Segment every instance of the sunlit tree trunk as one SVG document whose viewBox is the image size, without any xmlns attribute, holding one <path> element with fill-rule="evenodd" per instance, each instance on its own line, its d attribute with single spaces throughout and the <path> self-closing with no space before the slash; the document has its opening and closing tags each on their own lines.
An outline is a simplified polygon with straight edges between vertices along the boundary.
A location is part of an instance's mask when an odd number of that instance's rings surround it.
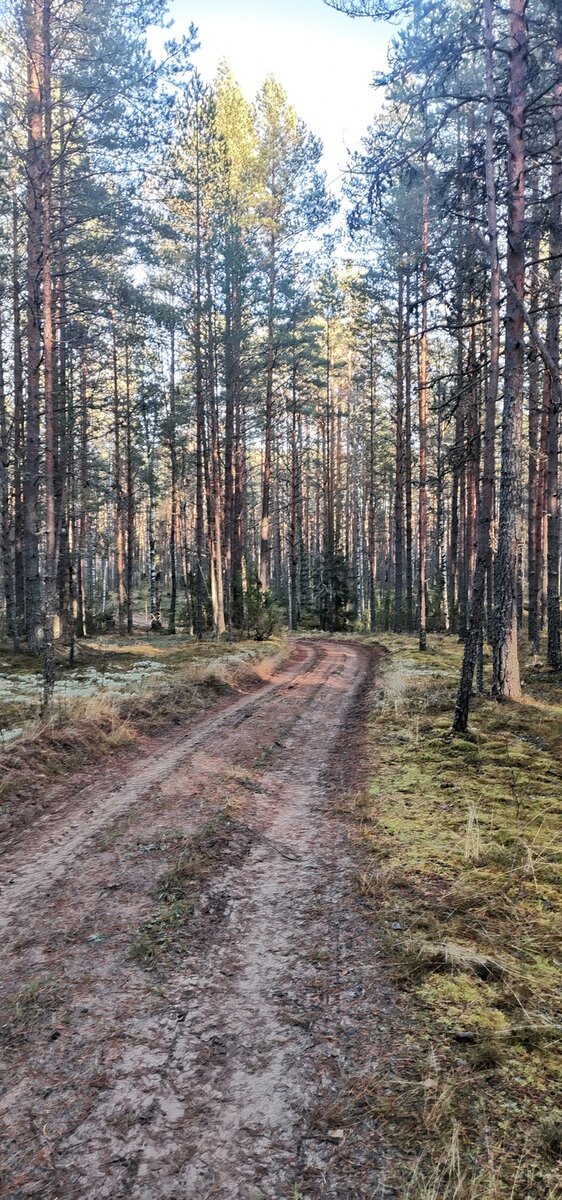
<svg viewBox="0 0 562 1200">
<path fill-rule="evenodd" d="M 419 647 L 422 652 L 426 649 L 426 569 L 427 547 L 427 431 L 428 411 L 427 388 L 428 350 L 428 271 L 429 189 L 427 153 L 424 158 L 423 171 L 422 226 L 421 263 L 421 320 L 419 358 L 419 530 L 418 538 L 419 548 L 419 575 L 418 582 L 419 604 Z"/>
<path fill-rule="evenodd" d="M 88 632 L 87 570 L 86 565 L 87 527 L 90 502 L 88 447 L 89 424 L 88 419 L 87 382 L 87 349 L 82 345 L 79 350 L 79 425 L 80 433 L 79 466 L 80 483 L 79 498 L 79 509 L 76 536 L 76 583 L 78 610 L 77 623 L 77 634 L 81 637 L 87 636 Z"/>
<path fill-rule="evenodd" d="M 124 574 L 125 567 L 124 528 L 125 511 L 122 478 L 121 433 L 121 407 L 119 391 L 117 340 L 115 320 L 112 316 L 112 352 L 113 374 L 113 418 L 114 464 L 115 512 L 115 559 L 118 607 L 118 630 L 120 636 L 125 636 L 127 629 L 127 621 Z"/>
<path fill-rule="evenodd" d="M 24 560 L 25 522 L 22 469 L 25 445 L 22 347 L 20 301 L 19 258 L 17 210 L 17 201 L 14 200 L 12 210 L 12 289 L 13 319 L 13 414 L 14 432 L 13 436 L 14 456 L 13 484 L 14 496 L 14 593 L 18 638 L 25 632 L 25 569 Z"/>
<path fill-rule="evenodd" d="M 272 232 L 269 245 L 268 292 L 266 385 L 265 412 L 264 449 L 260 535 L 260 581 L 263 594 L 268 590 L 270 582 L 270 526 L 271 480 L 273 440 L 275 348 L 274 339 L 274 314 L 276 279 L 276 240 Z"/>
<path fill-rule="evenodd" d="M 406 270 L 404 331 L 405 361 L 404 379 L 405 385 L 405 427 L 404 431 L 405 443 L 405 499 L 406 521 L 406 619 L 408 633 L 414 633 L 413 569 L 413 513 L 412 490 L 412 391 L 410 306 L 411 274 L 408 266 Z"/>
<path fill-rule="evenodd" d="M 546 346 L 557 374 L 547 370 L 548 390 L 548 455 L 547 478 L 547 652 L 549 665 L 557 670 L 562 667 L 560 628 L 560 505 L 559 482 L 559 433 L 561 402 L 560 359 L 561 276 L 562 260 L 562 11 L 557 7 L 557 43 L 555 53 L 557 75 L 554 92 L 554 107 L 553 111 L 554 139 L 551 181 L 548 307 L 546 337 Z"/>
<path fill-rule="evenodd" d="M 41 0 L 27 0 L 26 9 L 27 73 L 27 100 L 26 115 L 27 137 L 26 169 L 27 183 L 26 199 L 27 221 L 27 385 L 25 427 L 25 463 L 23 484 L 25 527 L 25 623 L 28 649 L 32 653 L 39 654 L 43 636 L 41 613 L 41 585 L 39 569 L 39 538 L 38 533 L 40 458 L 40 375 L 42 355 L 41 338 L 41 296 L 43 263 L 42 246 L 42 173 L 43 143 L 41 65 L 43 52 Z"/>
<path fill-rule="evenodd" d="M 529 398 L 528 451 L 527 567 L 528 571 L 528 634 L 530 643 L 536 654 L 539 649 L 539 580 L 537 574 L 537 510 L 539 503 L 538 487 L 539 477 L 540 378 L 539 354 L 532 345 L 529 352 L 528 387 Z M 531 314 L 535 316 L 538 308 L 539 294 L 540 229 L 538 218 L 539 191 L 538 186 L 538 168 L 535 167 L 533 190 L 533 210 L 536 228 L 531 245 L 530 288 L 529 302 Z"/>
<path fill-rule="evenodd" d="M 494 169 L 494 135 L 495 131 L 493 53 L 494 41 L 493 18 L 493 0 L 484 0 L 485 79 L 486 83 L 486 133 L 485 154 L 486 208 L 490 261 L 490 335 L 488 375 L 485 408 L 485 420 L 483 444 L 483 466 L 479 497 L 476 558 L 469 620 L 453 723 L 456 732 L 465 732 L 468 724 L 469 705 L 475 666 L 482 639 L 485 591 L 491 556 L 491 529 L 494 511 L 495 443 L 495 426 L 500 364 L 500 268 L 498 246 L 496 191 Z"/>
<path fill-rule="evenodd" d="M 168 621 L 168 633 L 172 635 L 176 633 L 177 583 L 177 557 L 179 510 L 176 415 L 176 350 L 175 325 L 173 321 L 170 333 L 170 378 L 169 395 L 170 417 L 169 437 L 170 455 L 170 526 L 169 545 L 170 567 L 170 605 Z M 153 516 L 151 511 L 150 518 L 152 539 L 154 537 Z"/>
<path fill-rule="evenodd" d="M 199 123 L 197 123 L 197 130 L 195 196 L 195 313 L 194 332 L 195 378 L 196 440 L 196 583 L 195 630 L 198 640 L 203 638 L 203 618 L 206 588 L 205 571 L 205 519 L 204 510 L 205 496 L 204 473 L 205 436 L 204 387 L 204 373 L 202 331 L 202 252 L 201 171 L 199 137 Z"/>
<path fill-rule="evenodd" d="M 496 565 L 496 602 L 494 628 L 494 693 L 501 699 L 517 700 L 521 694 L 517 638 L 517 565 L 521 532 L 520 527 L 522 457 L 522 419 L 525 349 L 523 308 L 525 281 L 525 113 L 527 70 L 527 47 L 526 0 L 510 0 L 508 147 L 507 173 L 508 183 L 507 275 L 509 285 L 506 298 L 505 355 L 505 388 L 502 429 L 499 526 Z"/>
<path fill-rule="evenodd" d="M 234 275 L 234 266 L 231 262 L 231 249 L 229 244 L 226 252 L 225 283 L 224 381 L 225 387 L 224 471 L 224 556 L 225 578 L 225 611 L 229 637 L 232 633 L 234 617 L 234 598 L 235 584 L 234 571 L 235 549 L 235 517 L 234 513 L 236 474 L 235 441 L 236 384 L 237 368 L 235 346 L 234 316 L 235 298 Z"/>
<path fill-rule="evenodd" d="M 0 322 L 0 545 L 2 562 L 4 597 L 8 634 L 12 641 L 14 653 L 19 650 L 19 641 L 15 598 L 14 565 L 12 549 L 12 523 L 10 509 L 10 491 L 9 468 L 10 450 L 6 407 L 3 338 L 3 330 Z"/>
<path fill-rule="evenodd" d="M 206 273 L 207 291 L 207 338 L 208 386 L 207 391 L 208 407 L 210 468 L 210 489 L 209 536 L 211 552 L 211 567 L 213 574 L 213 622 L 215 634 L 222 637 L 226 630 L 224 596 L 223 561 L 222 490 L 219 438 L 219 420 L 217 402 L 216 363 L 216 340 L 214 320 L 211 270 L 208 264 Z"/>
<path fill-rule="evenodd" d="M 328 316 L 326 324 L 326 377 L 325 438 L 324 489 L 324 550 L 325 568 L 324 572 L 326 627 L 329 632 L 333 632 L 335 627 L 334 567 L 335 551 L 334 526 L 334 469 L 335 465 L 334 448 L 334 425 L 331 360 L 332 351 L 331 338 L 331 318 Z"/>
<path fill-rule="evenodd" d="M 135 539 L 135 507 L 134 478 L 132 448 L 132 415 L 129 342 L 127 332 L 125 338 L 125 398 L 126 402 L 125 415 L 126 490 L 126 608 L 127 632 L 130 636 L 133 632 L 133 590 Z"/>
</svg>

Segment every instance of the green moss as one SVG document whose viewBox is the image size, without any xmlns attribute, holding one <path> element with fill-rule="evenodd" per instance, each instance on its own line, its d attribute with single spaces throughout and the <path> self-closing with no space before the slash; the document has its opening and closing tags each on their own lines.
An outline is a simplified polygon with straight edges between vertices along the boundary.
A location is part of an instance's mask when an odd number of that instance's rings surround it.
<svg viewBox="0 0 562 1200">
<path fill-rule="evenodd" d="M 370 724 L 371 783 L 357 811 L 367 863 L 360 885 L 365 898 L 373 900 L 374 919 L 388 923 L 387 945 L 414 1007 L 413 1056 L 427 1038 L 439 1063 L 440 1086 L 451 1089 L 450 1117 L 439 1130 L 423 1132 L 431 1170 L 445 1153 L 453 1121 L 472 1150 L 470 1170 L 483 1181 L 490 1155 L 497 1167 L 491 1195 L 538 1200 L 548 1195 L 553 1173 L 544 1163 L 545 1139 L 541 1125 L 561 1075 L 560 1039 L 541 1036 L 542 1026 L 556 1022 L 561 980 L 558 933 L 562 904 L 560 889 L 560 796 L 562 792 L 562 712 L 560 684 L 548 670 L 528 672 L 533 695 L 520 705 L 498 704 L 487 696 L 474 700 L 470 735 L 459 739 L 449 735 L 463 647 L 452 639 L 431 637 L 428 654 L 419 654 L 409 638 L 386 634 L 379 640 L 389 650 L 382 692 L 379 683 Z M 418 938 L 437 943 L 451 941 L 501 963 L 504 974 L 498 979 L 479 979 L 471 972 L 417 962 L 411 948 Z M 462 1049 L 463 1073 L 459 1077 L 457 1031 L 477 1034 L 475 1047 Z M 511 1036 L 513 1026 L 538 1026 L 538 1035 Z M 405 931 L 402 945 L 396 932 L 397 915 Z"/>
<path fill-rule="evenodd" d="M 450 1031 L 465 1030 L 480 1032 L 509 1029 L 509 1018 L 496 1006 L 501 999 L 501 985 L 481 980 L 461 973 L 453 977 L 434 975 L 419 985 L 419 996 L 435 1010 L 437 1023 Z"/>
</svg>

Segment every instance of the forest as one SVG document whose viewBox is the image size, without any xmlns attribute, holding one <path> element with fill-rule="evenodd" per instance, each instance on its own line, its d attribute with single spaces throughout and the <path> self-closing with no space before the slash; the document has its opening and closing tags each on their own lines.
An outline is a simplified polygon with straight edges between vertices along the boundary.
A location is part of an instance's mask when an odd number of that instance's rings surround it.
<svg viewBox="0 0 562 1200">
<path fill-rule="evenodd" d="M 492 688 L 500 698 L 519 696 L 518 633 L 560 669 L 559 355 L 562 137 L 561 15 L 555 1 L 511 4 L 508 17 L 488 5 L 418 5 L 396 37 L 384 77 L 385 104 L 354 154 L 345 177 L 345 235 L 321 168 L 321 147 L 272 76 L 252 101 L 245 98 L 225 62 L 212 84 L 203 83 L 194 65 L 195 29 L 155 61 L 147 48 L 147 29 L 165 18 L 163 3 L 5 5 L 3 95 L 1 484 L 4 627 L 15 649 L 43 657 L 46 706 L 52 693 L 57 645 L 74 654 L 77 639 L 109 626 L 132 633 L 135 598 L 144 582 L 151 628 L 233 638 L 253 625 L 260 633 L 281 620 L 291 629 L 415 631 L 422 651 L 432 630 L 454 632 L 466 645 L 454 725 L 466 728 L 468 700 L 484 638 L 493 646 Z"/>
<path fill-rule="evenodd" d="M 389 42 L 385 66 L 372 73 L 362 132 L 331 181 L 321 138 L 302 116 L 256 41 L 263 82 L 252 95 L 224 57 L 212 76 L 197 65 L 203 38 L 183 0 L 0 0 L 0 931 L 5 967 L 0 978 L 0 1122 L 5 1129 L 6 1197 L 256 1200 L 560 1200 L 560 813 L 562 737 L 561 624 L 562 3 L 554 0 L 324 0 L 262 4 L 299 37 L 305 10 L 321 32 L 327 18 Z M 236 0 L 244 30 L 255 0 Z"/>
</svg>

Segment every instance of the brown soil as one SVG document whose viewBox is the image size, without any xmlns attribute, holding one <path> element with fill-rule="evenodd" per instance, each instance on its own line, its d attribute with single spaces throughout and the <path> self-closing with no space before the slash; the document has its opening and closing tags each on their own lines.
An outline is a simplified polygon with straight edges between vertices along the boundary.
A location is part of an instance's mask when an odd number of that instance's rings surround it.
<svg viewBox="0 0 562 1200">
<path fill-rule="evenodd" d="M 351 1080 L 368 1076 L 399 1045 L 401 1024 L 369 921 L 356 898 L 354 861 L 334 792 L 353 777 L 361 756 L 361 703 L 371 670 L 368 651 L 349 642 L 302 642 L 292 664 L 268 683 L 155 744 L 137 761 L 95 772 L 88 787 L 81 776 L 2 857 L 2 1099 L 4 1161 L 0 1197 L 51 1200 L 233 1200 L 389 1197 L 397 1195 L 385 1181 L 392 1164 L 367 1113 L 359 1114 L 355 1127 L 338 1128 L 338 1101 Z M 189 899 L 176 903 L 180 881 Z"/>
</svg>

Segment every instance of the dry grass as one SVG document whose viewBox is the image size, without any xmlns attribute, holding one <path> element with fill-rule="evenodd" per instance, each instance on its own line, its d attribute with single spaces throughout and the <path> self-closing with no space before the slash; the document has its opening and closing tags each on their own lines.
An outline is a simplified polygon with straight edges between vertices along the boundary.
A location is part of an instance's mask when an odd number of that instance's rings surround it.
<svg viewBox="0 0 562 1200">
<path fill-rule="evenodd" d="M 136 733 L 129 721 L 123 716 L 116 701 L 103 695 L 76 702 L 72 718 L 67 718 L 57 711 L 50 720 L 30 724 L 18 738 L 0 753 L 0 799 L 16 799 L 21 795 L 29 797 L 30 793 L 43 788 L 61 776 L 134 741 Z"/>
<path fill-rule="evenodd" d="M 217 661 L 216 645 L 206 644 L 207 662 L 201 650 L 189 656 L 189 662 L 181 655 L 168 680 L 139 693 L 119 696 L 108 694 L 102 688 L 95 696 L 75 700 L 70 708 L 66 702 L 56 707 L 50 720 L 29 722 L 19 736 L 0 752 L 0 824 L 9 827 L 25 822 L 48 788 L 71 773 L 99 760 L 124 747 L 131 746 L 142 735 L 164 730 L 209 707 L 218 697 L 247 690 L 268 679 L 289 656 L 290 648 L 283 642 L 270 643 L 224 655 L 224 661 Z"/>
<path fill-rule="evenodd" d="M 561 1041 L 558 1007 L 560 991 L 560 800 L 562 793 L 562 695 L 559 675 L 525 664 L 523 674 L 529 694 L 522 705 L 499 705 L 486 697 L 475 702 L 468 737 L 451 738 L 450 726 L 462 649 L 453 639 L 432 637 L 426 655 L 405 637 L 383 636 L 381 642 L 391 653 L 382 687 L 375 693 L 371 724 L 371 785 L 351 806 L 364 865 L 357 885 L 377 924 L 385 929 L 388 960 L 412 1018 L 409 1065 L 401 1083 L 374 1087 L 371 1102 L 397 1146 L 403 1169 L 396 1182 L 398 1196 L 419 1200 L 542 1200 L 562 1195 L 559 1189 Z M 412 1137 L 417 1159 L 411 1166 Z"/>
<path fill-rule="evenodd" d="M 504 965 L 487 955 L 471 951 L 465 946 L 459 945 L 449 940 L 440 943 L 424 940 L 417 942 L 404 943 L 405 948 L 409 949 L 421 966 L 437 969 L 445 968 L 453 972 L 465 972 L 469 974 L 473 974 L 482 979 L 503 979 L 508 973 Z"/>
<path fill-rule="evenodd" d="M 16 990 L 2 999 L 2 1017 L 0 1025 L 0 1045 L 6 1048 L 16 1048 L 30 1036 L 32 1032 L 49 1022 L 53 1013 L 60 1005 L 63 999 L 63 994 L 59 985 L 49 973 L 34 977 Z"/>
</svg>

